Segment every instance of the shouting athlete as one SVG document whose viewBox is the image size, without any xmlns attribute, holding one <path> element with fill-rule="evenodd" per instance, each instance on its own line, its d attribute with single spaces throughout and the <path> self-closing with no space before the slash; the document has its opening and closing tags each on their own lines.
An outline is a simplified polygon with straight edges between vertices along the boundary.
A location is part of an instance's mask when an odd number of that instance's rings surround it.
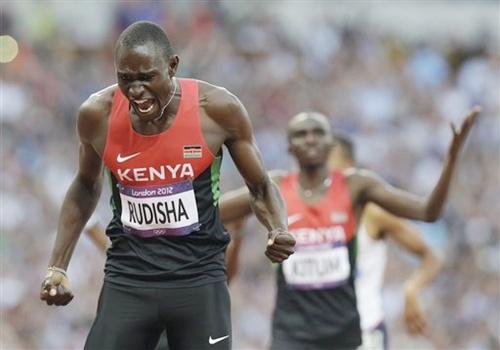
<svg viewBox="0 0 500 350">
<path fill-rule="evenodd" d="M 164 31 L 151 22 L 136 22 L 122 32 L 115 46 L 116 84 L 92 95 L 80 107 L 77 120 L 77 130 L 80 142 L 78 170 L 62 205 L 57 234 L 48 269 L 41 288 L 41 299 L 52 305 L 65 305 L 73 299 L 66 270 L 81 231 L 95 207 L 101 192 L 104 169 L 109 173 L 112 195 L 111 202 L 113 218 L 106 230 L 112 244 L 108 250 L 104 280 L 96 316 L 85 345 L 85 349 L 153 349 L 165 329 L 171 349 L 229 349 L 231 345 L 230 303 L 226 283 L 224 252 L 230 239 L 221 222 L 219 214 L 219 174 L 222 156 L 221 146 L 225 145 L 246 183 L 252 198 L 252 207 L 256 215 L 269 232 L 266 254 L 272 262 L 281 262 L 293 253 L 294 239 L 287 231 L 286 210 L 278 190 L 265 171 L 254 138 L 248 114 L 238 98 L 225 89 L 199 80 L 175 78 L 180 59 L 174 52 Z"/>
</svg>

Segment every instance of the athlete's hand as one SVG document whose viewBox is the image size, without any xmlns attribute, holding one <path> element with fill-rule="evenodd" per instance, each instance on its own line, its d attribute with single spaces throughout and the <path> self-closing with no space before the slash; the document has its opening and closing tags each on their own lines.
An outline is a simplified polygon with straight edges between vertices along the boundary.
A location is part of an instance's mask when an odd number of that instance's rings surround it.
<svg viewBox="0 0 500 350">
<path fill-rule="evenodd" d="M 60 306 L 68 304 L 73 298 L 73 295 L 70 289 L 69 282 L 68 278 L 62 273 L 57 271 L 49 270 L 48 273 L 42 283 L 41 287 L 40 296 L 41 300 L 45 300 L 48 305 L 55 305 Z"/>
<path fill-rule="evenodd" d="M 410 334 L 415 335 L 421 335 L 425 333 L 427 326 L 425 318 L 417 296 L 417 293 L 409 290 L 405 291 L 405 296 L 404 317 L 406 326 Z"/>
<path fill-rule="evenodd" d="M 295 242 L 295 238 L 288 232 L 279 228 L 269 232 L 268 242 L 265 254 L 272 262 L 276 263 L 280 263 L 288 258 L 294 252 Z"/>
<path fill-rule="evenodd" d="M 475 122 L 479 113 L 481 112 L 481 107 L 476 106 L 471 110 L 470 110 L 464 119 L 459 129 L 457 129 L 455 125 L 451 122 L 451 128 L 453 135 L 453 137 L 448 153 L 451 158 L 455 158 L 458 154 L 463 144 L 467 137 L 472 126 Z"/>
</svg>

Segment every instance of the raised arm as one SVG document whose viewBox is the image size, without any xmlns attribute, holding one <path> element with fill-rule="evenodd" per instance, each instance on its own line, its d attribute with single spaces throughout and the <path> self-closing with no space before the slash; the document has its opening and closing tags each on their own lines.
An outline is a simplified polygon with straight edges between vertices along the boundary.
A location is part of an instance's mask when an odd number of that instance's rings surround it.
<svg viewBox="0 0 500 350">
<path fill-rule="evenodd" d="M 79 149 L 79 164 L 77 172 L 67 192 L 61 208 L 56 237 L 49 263 L 48 273 L 43 282 L 40 297 L 50 305 L 65 305 L 70 302 L 73 296 L 69 288 L 69 283 L 65 272 L 67 268 L 77 241 L 81 232 L 96 206 L 102 187 L 103 168 L 101 159 L 91 143 L 95 132 L 98 127 L 95 123 L 96 115 L 95 109 L 85 103 L 80 109 L 77 124 L 77 130 L 80 142 Z"/>
<path fill-rule="evenodd" d="M 268 244 L 266 254 L 272 262 L 281 262 L 293 253 L 295 241 L 287 230 L 287 216 L 286 207 L 277 187 L 271 180 L 264 168 L 260 152 L 255 141 L 251 124 L 246 110 L 237 98 L 225 90 L 218 90 L 212 97 L 211 105 L 208 109 L 210 115 L 213 115 L 213 120 L 226 132 L 224 142 L 229 151 L 235 164 L 243 178 L 248 188 L 250 199 L 250 205 L 258 220 L 266 227 L 269 232 Z"/>
<path fill-rule="evenodd" d="M 364 203 L 373 202 L 392 213 L 400 217 L 426 221 L 435 221 L 441 214 L 448 193 L 449 187 L 456 164 L 459 152 L 466 138 L 480 111 L 480 107 L 475 107 L 466 116 L 461 126 L 458 130 L 453 125 L 451 126 L 453 137 L 441 175 L 431 194 L 426 198 L 421 198 L 404 191 L 394 188 L 372 173 L 365 171 L 358 171 L 349 175 L 349 181 L 354 181 L 356 187 L 360 189 L 360 194 L 358 203 Z"/>
<path fill-rule="evenodd" d="M 442 266 L 442 262 L 433 249 L 426 244 L 417 228 L 407 220 L 401 219 L 389 213 L 371 202 L 365 209 L 363 219 L 374 228 L 375 232 L 393 239 L 402 247 L 409 252 L 419 257 L 421 262 L 419 266 L 410 277 L 406 280 L 404 288 L 405 300 L 404 317 L 407 328 L 411 334 L 423 334 L 427 328 L 425 317 L 418 299 L 421 290 L 431 282 L 438 274 Z"/>
</svg>

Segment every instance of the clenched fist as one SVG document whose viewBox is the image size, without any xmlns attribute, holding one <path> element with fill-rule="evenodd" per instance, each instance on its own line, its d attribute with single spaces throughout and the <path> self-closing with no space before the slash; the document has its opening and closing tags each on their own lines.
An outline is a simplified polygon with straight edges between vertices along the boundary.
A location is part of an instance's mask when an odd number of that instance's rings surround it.
<svg viewBox="0 0 500 350">
<path fill-rule="evenodd" d="M 268 233 L 269 237 L 265 254 L 272 262 L 279 263 L 287 259 L 290 255 L 294 253 L 294 249 L 296 241 L 294 237 L 288 232 L 283 229 L 276 229 Z"/>
<path fill-rule="evenodd" d="M 45 301 L 49 305 L 55 305 L 60 306 L 67 305 L 74 297 L 70 289 L 69 281 L 66 275 L 62 272 L 54 270 L 49 269 L 48 273 L 42 283 L 41 288 L 40 295 L 40 299 Z"/>
</svg>

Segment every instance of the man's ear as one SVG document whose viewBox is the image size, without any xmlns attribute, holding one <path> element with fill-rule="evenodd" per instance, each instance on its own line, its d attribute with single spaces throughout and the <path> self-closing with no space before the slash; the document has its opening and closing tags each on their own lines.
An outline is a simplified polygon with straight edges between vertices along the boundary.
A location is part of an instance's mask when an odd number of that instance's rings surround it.
<svg viewBox="0 0 500 350">
<path fill-rule="evenodd" d="M 172 55 L 169 59 L 168 71 L 169 75 L 171 78 L 175 75 L 179 65 L 179 56 L 177 55 Z"/>
</svg>

